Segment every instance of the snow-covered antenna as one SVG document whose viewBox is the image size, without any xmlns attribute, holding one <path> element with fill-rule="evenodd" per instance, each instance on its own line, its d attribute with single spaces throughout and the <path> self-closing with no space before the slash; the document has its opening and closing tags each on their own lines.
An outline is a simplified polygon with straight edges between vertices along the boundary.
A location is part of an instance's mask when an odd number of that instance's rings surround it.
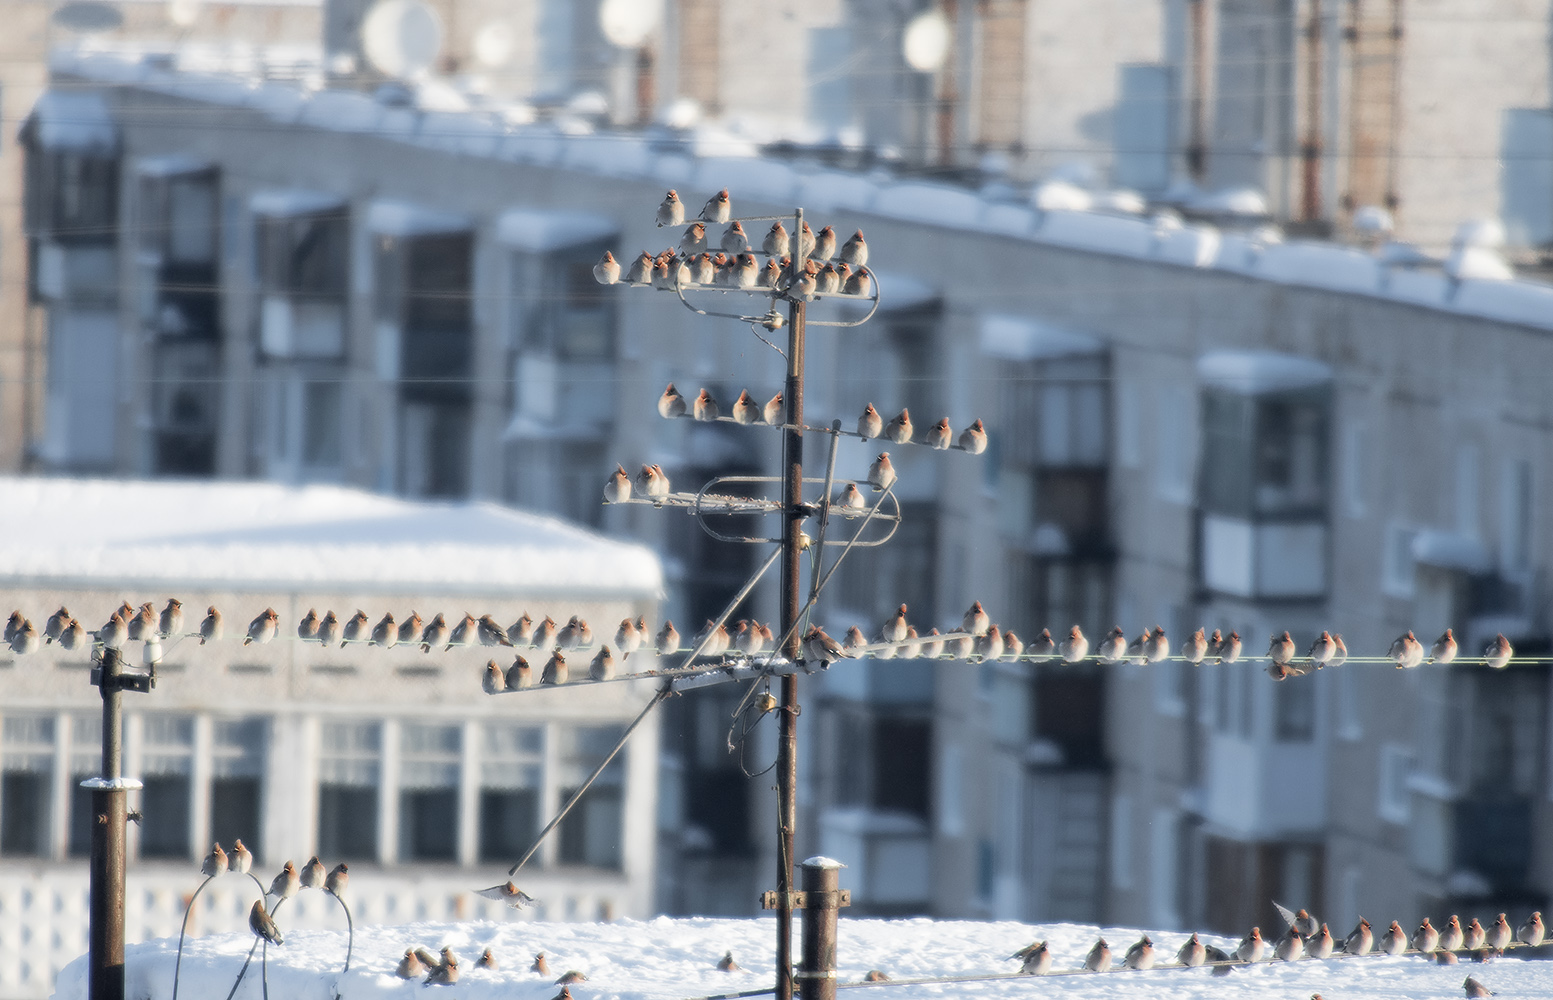
<svg viewBox="0 0 1553 1000">
<path fill-rule="evenodd" d="M 116 5 L 98 0 L 76 0 L 58 7 L 51 16 L 50 20 L 55 26 L 81 34 L 91 34 L 115 30 L 123 24 L 123 15 Z"/>
<path fill-rule="evenodd" d="M 441 19 L 433 9 L 421 0 L 378 0 L 362 22 L 361 33 L 364 54 L 373 67 L 386 76 L 405 80 L 422 75 L 433 65 L 442 47 L 444 30 Z"/>
</svg>

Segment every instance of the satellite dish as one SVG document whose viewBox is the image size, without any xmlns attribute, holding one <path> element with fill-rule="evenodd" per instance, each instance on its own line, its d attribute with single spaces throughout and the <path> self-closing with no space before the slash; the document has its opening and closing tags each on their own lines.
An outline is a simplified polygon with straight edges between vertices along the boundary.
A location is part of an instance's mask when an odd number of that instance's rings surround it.
<svg viewBox="0 0 1553 1000">
<path fill-rule="evenodd" d="M 511 26 L 505 22 L 497 21 L 486 24 L 477 31 L 473 40 L 473 48 L 476 59 L 481 65 L 491 69 L 495 69 L 507 63 L 513 53 L 515 38 Z"/>
<path fill-rule="evenodd" d="M 405 78 L 422 74 L 433 65 L 441 48 L 443 37 L 443 25 L 436 12 L 421 0 L 379 0 L 368 13 L 362 24 L 361 34 L 365 55 L 374 68 L 388 77 Z"/>
<path fill-rule="evenodd" d="M 599 9 L 600 28 L 609 42 L 619 48 L 628 49 L 639 48 L 657 27 L 662 15 L 662 0 L 604 0 Z"/>
<path fill-rule="evenodd" d="M 123 23 L 123 15 L 116 6 L 97 0 L 77 0 L 61 6 L 54 11 L 51 19 L 57 26 L 80 33 L 106 32 L 118 29 Z"/>
<path fill-rule="evenodd" d="M 202 6 L 202 0 L 167 0 L 167 16 L 169 21 L 177 27 L 186 29 L 192 27 L 197 20 Z"/>
<path fill-rule="evenodd" d="M 952 40 L 951 26 L 941 11 L 934 9 L 918 14 L 907 24 L 903 37 L 903 52 L 905 60 L 912 69 L 921 72 L 936 72 L 944 65 Z"/>
</svg>

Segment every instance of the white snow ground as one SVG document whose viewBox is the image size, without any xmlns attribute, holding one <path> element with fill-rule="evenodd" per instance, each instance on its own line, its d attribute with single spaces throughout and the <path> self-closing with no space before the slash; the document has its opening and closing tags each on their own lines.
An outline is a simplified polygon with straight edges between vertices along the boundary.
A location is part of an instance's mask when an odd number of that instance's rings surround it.
<svg viewBox="0 0 1553 1000">
<path fill-rule="evenodd" d="M 659 918 L 608 923 L 422 923 L 358 928 L 350 973 L 340 975 L 347 941 L 341 931 L 296 931 L 269 952 L 269 995 L 276 1000 L 318 1000 L 392 997 L 509 998 L 513 1000 L 549 1000 L 560 991 L 554 980 L 570 969 L 586 972 L 589 981 L 571 987 L 576 1000 L 675 1000 L 770 987 L 774 955 L 774 919 Z M 988 982 L 870 987 L 840 991 L 849 1000 L 914 1000 L 921 997 L 970 996 L 990 999 L 1038 994 L 1093 998 L 1281 997 L 1303 1000 L 1318 991 L 1329 1000 L 1377 1000 L 1461 997 L 1463 980 L 1470 974 L 1504 997 L 1553 996 L 1553 962 L 1521 960 L 1513 953 L 1483 966 L 1469 962 L 1443 968 L 1418 955 L 1261 964 L 1214 979 L 1206 968 L 1053 976 L 1037 983 L 1026 977 Z M 896 978 L 1018 972 L 1018 964 L 1005 957 L 1035 939 L 1046 938 L 1054 951 L 1054 970 L 1077 968 L 1099 933 L 1103 933 L 1117 958 L 1141 935 L 1138 930 L 1067 924 L 1032 925 L 1014 922 L 848 919 L 842 917 L 838 945 L 838 972 L 841 983 L 859 981 L 872 968 Z M 193 1000 L 225 998 L 254 938 L 246 934 L 194 938 L 185 947 L 179 996 Z M 127 997 L 157 1000 L 171 998 L 177 940 L 166 938 L 127 948 Z M 459 955 L 461 979 L 454 987 L 428 987 L 398 979 L 393 972 L 407 947 L 424 946 L 436 953 L 446 943 Z M 56 1000 L 86 998 L 86 959 L 82 956 L 59 974 Z M 1159 962 L 1171 962 L 1186 933 L 1152 932 Z M 236 998 L 261 997 L 258 956 Z M 730 948 L 745 972 L 721 973 L 714 964 Z M 475 960 L 489 946 L 499 961 L 496 971 L 474 969 Z M 549 976 L 528 971 L 536 951 L 548 953 Z M 1232 949 L 1236 942 L 1204 936 L 1202 940 Z"/>
</svg>

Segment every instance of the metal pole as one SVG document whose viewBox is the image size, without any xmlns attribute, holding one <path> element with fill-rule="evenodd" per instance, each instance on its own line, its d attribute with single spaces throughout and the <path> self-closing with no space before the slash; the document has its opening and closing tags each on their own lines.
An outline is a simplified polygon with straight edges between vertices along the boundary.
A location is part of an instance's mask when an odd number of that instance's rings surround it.
<svg viewBox="0 0 1553 1000">
<path fill-rule="evenodd" d="M 122 660 L 119 650 L 104 648 L 100 666 L 100 690 L 103 704 L 102 731 L 102 778 L 89 783 L 92 789 L 93 816 L 90 868 L 89 961 L 89 997 L 93 1000 L 123 1000 L 125 993 L 124 956 L 124 905 L 127 783 L 122 780 L 121 713 L 122 691 L 119 682 Z"/>
<path fill-rule="evenodd" d="M 790 301 L 787 375 L 784 388 L 785 416 L 783 467 L 783 516 L 780 626 L 787 640 L 782 652 L 790 661 L 799 661 L 801 641 L 796 629 L 801 599 L 800 562 L 800 537 L 804 515 L 800 508 L 802 501 L 802 475 L 805 302 L 796 297 Z M 796 818 L 797 743 L 795 722 L 799 711 L 796 675 L 782 677 L 778 754 L 776 772 L 778 790 L 776 1000 L 792 1000 L 792 969 L 793 853 Z M 802 209 L 796 210 L 792 241 L 790 282 L 795 286 L 802 269 Z"/>
<path fill-rule="evenodd" d="M 815 857 L 805 861 L 801 867 L 805 905 L 803 913 L 802 963 L 799 975 L 801 1000 L 834 1000 L 836 993 L 836 965 L 838 910 L 843 902 L 838 887 L 840 862 L 824 857 Z"/>
</svg>

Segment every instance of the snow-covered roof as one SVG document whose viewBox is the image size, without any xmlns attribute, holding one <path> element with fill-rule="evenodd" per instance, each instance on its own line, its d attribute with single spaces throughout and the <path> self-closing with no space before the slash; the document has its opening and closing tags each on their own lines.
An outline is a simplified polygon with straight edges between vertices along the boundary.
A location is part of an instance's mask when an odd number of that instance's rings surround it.
<svg viewBox="0 0 1553 1000">
<path fill-rule="evenodd" d="M 272 217 L 287 217 L 311 214 L 343 208 L 347 200 L 341 195 L 303 189 L 287 188 L 260 190 L 251 195 L 249 205 L 254 214 Z"/>
<path fill-rule="evenodd" d="M 1328 383 L 1333 379 L 1333 369 L 1329 365 L 1313 359 L 1263 350 L 1225 350 L 1205 353 L 1197 361 L 1197 375 L 1203 384 L 1244 394 L 1259 394 L 1307 388 Z"/>
<path fill-rule="evenodd" d="M 497 220 L 496 239 L 505 245 L 528 253 L 547 253 L 566 248 L 596 243 L 612 238 L 619 233 L 618 223 L 605 216 L 585 212 L 531 209 L 514 209 L 503 213 Z"/>
<path fill-rule="evenodd" d="M 1414 558 L 1418 563 L 1477 574 L 1486 572 L 1492 568 L 1493 562 L 1484 544 L 1479 540 L 1464 534 L 1430 529 L 1421 531 L 1414 537 L 1411 548 Z"/>
<path fill-rule="evenodd" d="M 15 584 L 57 583 L 81 586 L 148 584 L 219 587 L 249 590 L 290 589 L 498 594 L 563 593 L 656 598 L 663 584 L 658 558 L 644 546 L 613 540 L 559 520 L 482 502 L 417 502 L 333 486 L 294 486 L 248 481 L 183 482 L 0 476 L 0 510 L 5 511 L 6 530 L 0 534 L 0 581 Z"/>
<path fill-rule="evenodd" d="M 117 150 L 119 142 L 118 128 L 103 96 L 96 92 L 77 92 L 66 90 L 49 90 L 39 97 L 23 127 L 24 132 L 30 130 L 32 137 L 42 148 L 107 155 Z"/>
<path fill-rule="evenodd" d="M 370 204 L 366 227 L 372 232 L 380 235 L 406 237 L 464 232 L 472 228 L 470 220 L 465 216 L 393 199 L 379 199 Z"/>
<path fill-rule="evenodd" d="M 155 177 L 164 178 L 211 169 L 214 165 L 209 160 L 182 153 L 164 155 L 139 157 L 134 162 L 134 172 L 143 177 Z"/>
<path fill-rule="evenodd" d="M 1104 343 L 1095 337 L 1034 318 L 1001 314 L 987 314 L 982 317 L 980 327 L 980 351 L 986 356 L 1015 361 L 1038 361 L 1058 358 L 1099 354 L 1104 351 Z"/>
</svg>

